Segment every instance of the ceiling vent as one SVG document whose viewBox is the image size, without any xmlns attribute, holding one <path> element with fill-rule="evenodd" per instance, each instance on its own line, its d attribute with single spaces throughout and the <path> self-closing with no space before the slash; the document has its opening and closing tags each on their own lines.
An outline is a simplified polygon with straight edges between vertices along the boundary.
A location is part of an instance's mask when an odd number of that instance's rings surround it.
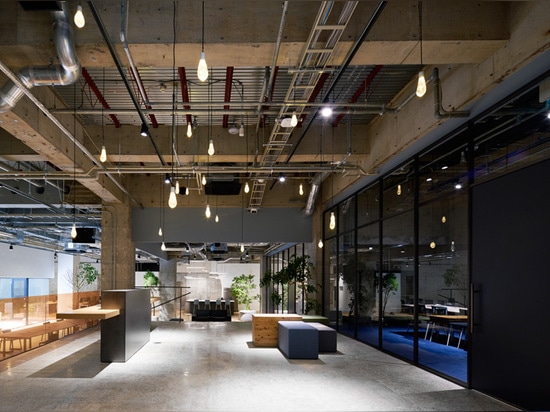
<svg viewBox="0 0 550 412">
<path fill-rule="evenodd" d="M 210 250 L 212 253 L 221 254 L 226 253 L 228 252 L 228 248 L 227 243 L 212 243 L 210 246 Z"/>
<path fill-rule="evenodd" d="M 205 195 L 236 195 L 240 194 L 242 184 L 237 180 L 232 181 L 214 181 L 210 182 L 205 185 Z"/>
</svg>

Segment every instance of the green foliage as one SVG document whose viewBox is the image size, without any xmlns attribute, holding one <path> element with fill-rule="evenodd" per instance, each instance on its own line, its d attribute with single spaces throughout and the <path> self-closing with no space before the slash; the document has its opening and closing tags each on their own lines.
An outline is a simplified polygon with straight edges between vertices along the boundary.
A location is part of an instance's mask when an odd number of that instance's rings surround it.
<svg viewBox="0 0 550 412">
<path fill-rule="evenodd" d="M 98 270 L 89 263 L 79 263 L 77 272 L 68 269 L 65 275 L 66 280 L 70 283 L 75 291 L 79 293 L 83 290 L 86 285 L 90 285 L 95 282 L 99 275 Z"/>
<path fill-rule="evenodd" d="M 383 303 L 382 314 L 385 314 L 385 310 L 389 297 L 390 293 L 395 295 L 396 292 L 399 288 L 399 283 L 395 274 L 393 273 L 385 273 L 382 278 L 382 287 Z"/>
<path fill-rule="evenodd" d="M 154 287 L 159 285 L 160 284 L 159 279 L 152 271 L 148 270 L 147 271 L 143 276 L 144 278 L 144 285 L 148 287 Z"/>
<path fill-rule="evenodd" d="M 95 282 L 98 277 L 99 277 L 99 273 L 98 270 L 89 263 L 80 263 L 79 266 L 79 270 L 78 275 L 83 278 L 88 285 L 90 285 Z"/>
<path fill-rule="evenodd" d="M 254 276 L 251 274 L 243 274 L 233 278 L 232 283 L 230 288 L 232 296 L 236 299 L 239 304 L 244 304 L 246 310 L 250 310 L 250 306 L 253 301 L 259 300 L 260 294 L 252 295 L 252 290 L 256 288 L 256 286 L 254 283 Z"/>
<path fill-rule="evenodd" d="M 304 313 L 311 311 L 319 311 L 320 305 L 312 295 L 316 292 L 317 287 L 311 284 L 313 266 L 308 255 L 298 256 L 294 254 L 290 258 L 288 264 L 280 270 L 276 272 L 266 271 L 260 282 L 260 287 L 273 287 L 271 298 L 275 308 L 282 304 L 284 305 L 286 301 L 285 291 L 288 291 L 289 286 L 296 284 L 299 293 L 301 291 L 303 303 L 305 301 Z"/>
</svg>

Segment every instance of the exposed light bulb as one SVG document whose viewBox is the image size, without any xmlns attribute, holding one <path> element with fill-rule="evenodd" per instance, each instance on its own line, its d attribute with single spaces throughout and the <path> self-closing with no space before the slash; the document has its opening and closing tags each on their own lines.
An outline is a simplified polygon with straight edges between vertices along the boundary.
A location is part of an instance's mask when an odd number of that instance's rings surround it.
<svg viewBox="0 0 550 412">
<path fill-rule="evenodd" d="M 174 208 L 177 206 L 177 200 L 175 190 L 175 189 L 172 185 L 169 197 L 168 202 L 169 207 L 173 209 Z"/>
<path fill-rule="evenodd" d="M 239 130 L 239 135 L 240 137 L 244 137 L 245 133 L 244 125 L 241 123 Z"/>
<path fill-rule="evenodd" d="M 76 225 L 74 222 L 71 229 L 71 238 L 75 239 L 77 235 Z"/>
<path fill-rule="evenodd" d="M 335 216 L 334 212 L 331 212 L 329 224 L 329 228 L 332 230 L 334 230 L 336 226 L 336 223 Z"/>
<path fill-rule="evenodd" d="M 164 251 L 166 250 L 166 246 L 164 242 L 164 240 L 161 245 L 161 250 Z"/>
<path fill-rule="evenodd" d="M 299 190 L 299 194 L 302 195 L 304 194 L 303 188 L 303 184 L 301 183 L 300 182 Z"/>
<path fill-rule="evenodd" d="M 424 72 L 425 71 L 421 70 L 418 75 L 418 81 L 417 85 L 416 94 L 419 97 L 423 97 L 426 92 L 427 88 L 426 87 L 426 81 L 425 77 Z"/>
<path fill-rule="evenodd" d="M 325 117 L 330 117 L 332 115 L 332 111 L 333 112 L 331 107 L 324 107 L 321 111 L 322 116 Z"/>
<path fill-rule="evenodd" d="M 205 212 L 205 216 L 208 218 L 212 217 L 211 216 L 211 211 L 208 203 L 206 206 Z"/>
<path fill-rule="evenodd" d="M 248 182 L 248 180 L 245 184 L 244 191 L 245 193 L 249 193 L 250 189 Z"/>
<path fill-rule="evenodd" d="M 214 146 L 212 138 L 209 142 L 208 153 L 210 156 L 214 155 L 215 151 Z"/>
<path fill-rule="evenodd" d="M 208 76 L 208 69 L 207 64 L 205 58 L 205 53 L 201 52 L 197 71 L 197 75 L 200 81 L 203 82 L 207 80 Z"/>
<path fill-rule="evenodd" d="M 206 179 L 205 175 L 203 175 L 201 180 L 201 184 L 204 186 L 205 186 L 207 182 Z"/>
<path fill-rule="evenodd" d="M 106 149 L 104 145 L 103 144 L 100 155 L 100 160 L 102 163 L 106 161 L 107 159 Z"/>
<path fill-rule="evenodd" d="M 243 253 L 245 249 L 244 244 L 241 244 L 240 249 L 241 253 Z"/>
<path fill-rule="evenodd" d="M 215 221 L 216 223 L 219 222 L 219 217 L 217 213 L 215 216 Z"/>
<path fill-rule="evenodd" d="M 396 192 L 398 196 L 402 194 L 401 186 L 400 183 L 397 187 L 397 192 Z"/>
<path fill-rule="evenodd" d="M 282 175 L 279 177 L 279 181 L 281 182 L 285 182 L 286 178 L 284 175 Z"/>
<path fill-rule="evenodd" d="M 441 219 L 442 224 L 443 223 L 446 223 L 446 216 L 443 215 Z"/>
<path fill-rule="evenodd" d="M 176 181 L 175 189 L 175 193 L 178 194 L 180 194 L 180 188 L 179 181 Z"/>
<path fill-rule="evenodd" d="M 319 249 L 323 248 L 324 245 L 321 239 L 320 239 L 318 243 L 318 248 L 321 248 Z"/>
<path fill-rule="evenodd" d="M 189 195 L 189 189 L 187 186 L 185 190 L 185 195 Z"/>
<path fill-rule="evenodd" d="M 158 234 L 158 236 L 162 236 L 163 234 L 162 227 L 159 227 Z"/>
<path fill-rule="evenodd" d="M 192 137 L 193 133 L 192 127 L 191 123 L 188 123 L 187 128 L 187 137 L 190 138 Z"/>
<path fill-rule="evenodd" d="M 297 116 L 295 112 L 292 114 L 291 121 L 291 126 L 293 127 L 297 126 L 298 122 Z"/>
<path fill-rule="evenodd" d="M 83 28 L 85 25 L 85 18 L 82 10 L 82 6 L 78 4 L 77 9 L 77 10 L 74 16 L 74 21 L 75 25 L 79 28 Z"/>
<path fill-rule="evenodd" d="M 431 249 L 434 249 L 436 247 L 436 243 L 433 241 L 432 241 L 429 246 L 430 246 Z"/>
<path fill-rule="evenodd" d="M 455 242 L 453 241 L 451 241 L 451 252 L 455 252 Z"/>
</svg>

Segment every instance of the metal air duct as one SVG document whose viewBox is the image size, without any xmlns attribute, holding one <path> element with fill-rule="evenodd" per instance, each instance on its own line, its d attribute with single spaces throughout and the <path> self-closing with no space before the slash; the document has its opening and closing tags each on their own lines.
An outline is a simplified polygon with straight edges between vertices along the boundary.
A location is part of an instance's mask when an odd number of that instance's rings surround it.
<svg viewBox="0 0 550 412">
<path fill-rule="evenodd" d="M 75 53 L 73 30 L 68 6 L 66 2 L 61 2 L 62 11 L 52 11 L 54 38 L 55 43 L 60 65 L 28 67 L 21 69 L 17 76 L 24 85 L 29 89 L 35 86 L 71 85 L 79 78 L 81 67 Z M 0 113 L 12 110 L 24 93 L 21 87 L 10 79 L 0 90 Z"/>
</svg>

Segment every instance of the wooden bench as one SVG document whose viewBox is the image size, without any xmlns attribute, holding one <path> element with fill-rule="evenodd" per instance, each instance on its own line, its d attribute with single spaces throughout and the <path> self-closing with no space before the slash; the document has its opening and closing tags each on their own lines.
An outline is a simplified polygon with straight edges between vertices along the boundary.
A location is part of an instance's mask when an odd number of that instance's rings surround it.
<svg viewBox="0 0 550 412">
<path fill-rule="evenodd" d="M 258 347 L 278 347 L 278 321 L 284 320 L 287 321 L 299 321 L 303 319 L 300 315 L 292 314 L 252 314 L 252 336 L 254 345 Z"/>
</svg>

